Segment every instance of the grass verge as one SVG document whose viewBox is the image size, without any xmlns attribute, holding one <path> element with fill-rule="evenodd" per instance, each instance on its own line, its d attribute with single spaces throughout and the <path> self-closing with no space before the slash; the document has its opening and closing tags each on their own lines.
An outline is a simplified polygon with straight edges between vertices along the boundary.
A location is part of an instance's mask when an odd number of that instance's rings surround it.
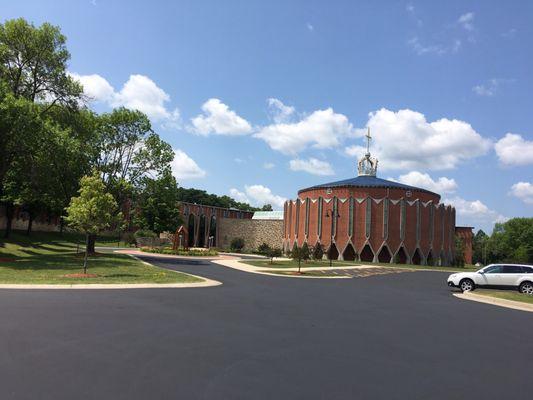
<svg viewBox="0 0 533 400">
<path fill-rule="evenodd" d="M 281 270 L 279 271 L 265 270 L 260 271 L 261 272 L 278 275 L 289 276 L 302 276 L 325 277 L 340 277 L 349 276 L 346 274 L 335 274 L 330 272 L 326 272 L 314 270 L 310 271 L 303 271 L 300 273 L 293 271 L 285 271 Z"/>
<path fill-rule="evenodd" d="M 258 267 L 271 268 L 298 268 L 298 262 L 293 260 L 274 261 L 271 265 L 270 260 L 252 260 L 246 259 L 240 261 L 243 263 Z M 303 269 L 313 267 L 318 267 L 326 269 L 329 269 L 329 261 L 316 261 L 310 260 L 307 262 L 301 261 L 301 268 Z M 348 266 L 358 265 L 358 262 L 338 261 L 332 261 L 332 267 L 334 268 Z"/>
<path fill-rule="evenodd" d="M 504 290 L 482 289 L 478 289 L 472 293 L 488 297 L 493 297 L 503 299 L 516 301 L 531 304 L 533 304 L 533 296 L 520 293 L 514 290 Z"/>
<path fill-rule="evenodd" d="M 89 258 L 88 265 L 88 273 L 98 275 L 93 278 L 87 278 L 65 277 L 65 275 L 82 273 L 83 258 L 82 253 L 76 254 L 77 244 L 74 237 L 70 234 L 61 235 L 56 233 L 35 233 L 29 236 L 14 232 L 9 239 L 0 239 L 0 283 L 9 284 L 72 284 L 81 283 L 85 284 L 150 283 L 185 283 L 200 282 L 200 279 L 187 274 L 170 271 L 145 264 L 138 260 L 126 255 L 110 253 L 100 254 Z"/>
</svg>

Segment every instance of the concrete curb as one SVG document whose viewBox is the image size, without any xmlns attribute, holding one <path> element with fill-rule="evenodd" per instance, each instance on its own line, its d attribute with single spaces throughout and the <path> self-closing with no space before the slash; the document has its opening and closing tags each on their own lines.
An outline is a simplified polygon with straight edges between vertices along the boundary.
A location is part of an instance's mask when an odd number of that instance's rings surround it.
<svg viewBox="0 0 533 400">
<path fill-rule="evenodd" d="M 533 304 L 529 304 L 511 300 L 503 299 L 482 295 L 475 294 L 471 293 L 453 293 L 454 296 L 460 299 L 474 301 L 487 304 L 508 308 L 523 311 L 529 312 L 533 312 Z"/>
<path fill-rule="evenodd" d="M 291 268 L 284 268 L 272 269 L 272 272 L 265 272 L 268 268 L 261 267 L 257 267 L 247 264 L 242 260 L 213 260 L 212 262 L 226 267 L 231 268 L 245 272 L 279 277 L 293 278 L 314 279 L 351 279 L 353 276 L 309 276 L 287 275 L 272 273 L 278 271 L 285 271 L 290 272 L 297 271 L 297 269 Z M 314 269 L 318 270 L 322 270 L 325 268 L 318 268 L 312 267 L 304 269 L 309 271 Z M 347 267 L 350 269 L 356 269 L 360 267 Z M 336 268 L 339 269 L 346 269 L 344 268 Z M 362 268 L 368 268 L 367 266 Z"/>
</svg>

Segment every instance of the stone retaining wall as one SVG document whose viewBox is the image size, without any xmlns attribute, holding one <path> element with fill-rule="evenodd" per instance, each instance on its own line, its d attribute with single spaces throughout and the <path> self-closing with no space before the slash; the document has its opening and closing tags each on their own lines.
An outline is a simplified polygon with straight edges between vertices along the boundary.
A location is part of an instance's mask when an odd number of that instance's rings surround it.
<svg viewBox="0 0 533 400">
<path fill-rule="evenodd" d="M 263 242 L 274 248 L 282 248 L 283 240 L 283 220 L 267 220 L 239 219 L 221 218 L 219 221 L 219 236 L 220 240 L 219 247 L 228 249 L 233 238 L 240 237 L 244 239 L 245 245 L 245 250 L 256 250 Z"/>
</svg>

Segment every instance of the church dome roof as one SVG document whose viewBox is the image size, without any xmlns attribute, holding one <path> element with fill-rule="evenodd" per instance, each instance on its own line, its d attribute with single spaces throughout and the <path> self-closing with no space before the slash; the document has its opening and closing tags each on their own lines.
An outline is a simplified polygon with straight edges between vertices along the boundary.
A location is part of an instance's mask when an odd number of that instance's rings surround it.
<svg viewBox="0 0 533 400">
<path fill-rule="evenodd" d="M 352 187 L 361 188 L 373 188 L 396 189 L 408 190 L 432 194 L 440 197 L 439 195 L 433 192 L 420 188 L 396 182 L 383 179 L 373 176 L 360 175 L 356 177 L 333 182 L 321 184 L 303 189 L 298 192 L 300 195 L 300 193 L 312 190 L 330 188 L 348 188 Z"/>
</svg>

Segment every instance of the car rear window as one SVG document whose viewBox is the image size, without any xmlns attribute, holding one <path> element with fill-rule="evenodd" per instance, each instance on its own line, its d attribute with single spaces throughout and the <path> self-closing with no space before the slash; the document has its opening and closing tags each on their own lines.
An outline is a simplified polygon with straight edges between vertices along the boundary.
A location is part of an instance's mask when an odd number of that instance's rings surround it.
<svg viewBox="0 0 533 400">
<path fill-rule="evenodd" d="M 519 273 L 523 273 L 523 268 L 520 266 L 509 265 L 505 265 L 504 267 L 503 265 L 503 271 L 501 272 L 508 274 Z"/>
</svg>

